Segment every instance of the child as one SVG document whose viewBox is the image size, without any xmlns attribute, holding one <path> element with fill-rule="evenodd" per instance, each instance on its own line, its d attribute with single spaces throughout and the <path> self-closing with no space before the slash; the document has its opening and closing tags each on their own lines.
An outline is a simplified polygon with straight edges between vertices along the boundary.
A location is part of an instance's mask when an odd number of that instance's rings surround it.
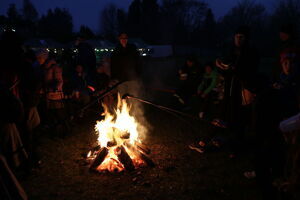
<svg viewBox="0 0 300 200">
<path fill-rule="evenodd" d="M 207 110 L 210 104 L 213 100 L 213 99 L 215 92 L 213 89 L 216 87 L 218 76 L 218 74 L 214 68 L 212 63 L 210 62 L 205 65 L 205 71 L 202 82 L 200 84 L 198 87 L 198 91 L 197 92 L 198 95 L 201 99 L 201 105 L 200 109 L 199 116 L 201 119 L 204 117 L 204 114 Z"/>
<path fill-rule="evenodd" d="M 297 114 L 298 110 L 299 110 L 298 105 L 297 97 L 296 93 L 297 87 L 296 81 L 298 81 L 297 78 L 296 74 L 294 70 L 294 63 L 292 59 L 288 57 L 286 57 L 281 59 L 281 72 L 278 79 L 273 85 L 274 88 L 278 90 L 280 98 L 282 105 L 282 109 L 281 107 L 282 113 L 284 118 Z"/>
</svg>

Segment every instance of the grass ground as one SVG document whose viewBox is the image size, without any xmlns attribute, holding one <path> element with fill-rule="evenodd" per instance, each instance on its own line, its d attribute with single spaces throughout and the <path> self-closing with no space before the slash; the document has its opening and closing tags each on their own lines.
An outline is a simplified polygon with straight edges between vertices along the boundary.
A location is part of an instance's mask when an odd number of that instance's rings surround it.
<svg viewBox="0 0 300 200">
<path fill-rule="evenodd" d="M 126 199 L 179 199 L 190 200 L 194 199 L 215 200 L 259 200 L 260 196 L 256 186 L 255 181 L 244 178 L 243 172 L 252 168 L 251 161 L 251 154 L 246 153 L 235 159 L 229 159 L 227 151 L 213 152 L 201 154 L 188 148 L 188 145 L 202 137 L 213 134 L 228 134 L 214 128 L 206 122 L 192 119 L 181 120 L 174 116 L 152 107 L 146 107 L 145 111 L 147 120 L 152 127 L 144 142 L 152 151 L 151 156 L 157 167 L 139 169 L 132 172 L 97 174 L 88 172 L 88 167 L 82 158 L 82 154 L 86 154 L 94 144 L 96 140 L 94 132 L 95 119 L 90 119 L 74 125 L 73 132 L 63 139 L 44 137 L 41 142 L 40 152 L 43 157 L 43 165 L 41 169 L 33 172 L 27 179 L 21 181 L 31 200 L 46 200 L 63 199 L 67 200 Z M 146 60 L 143 77 L 147 84 L 157 87 L 176 86 L 177 70 L 181 65 L 178 61 L 170 59 Z M 166 106 L 171 102 L 167 100 L 172 95 L 167 93 L 151 99 Z M 152 95 L 155 91 L 146 90 Z"/>
<path fill-rule="evenodd" d="M 139 169 L 132 172 L 97 174 L 88 171 L 88 167 L 82 159 L 82 154 L 87 153 L 94 144 L 96 139 L 94 132 L 94 121 L 90 120 L 74 125 L 74 130 L 72 134 L 63 139 L 58 138 L 50 139 L 47 137 L 43 137 L 40 150 L 43 157 L 43 163 L 42 168 L 32 173 L 27 179 L 22 181 L 22 183 L 30 198 L 39 200 L 64 199 L 68 200 L 85 199 L 91 200 L 96 199 L 205 199 L 212 200 L 216 199 L 241 200 L 259 199 L 259 195 L 254 181 L 243 178 L 243 172 L 251 167 L 250 156 L 246 155 L 233 160 L 229 159 L 227 151 L 213 152 L 201 154 L 188 148 L 189 144 L 196 141 L 200 137 L 214 130 L 207 123 L 191 120 L 188 123 L 154 108 L 147 108 L 147 119 L 153 128 L 149 133 L 144 143 L 152 150 L 151 157 L 156 164 L 156 167 Z"/>
</svg>

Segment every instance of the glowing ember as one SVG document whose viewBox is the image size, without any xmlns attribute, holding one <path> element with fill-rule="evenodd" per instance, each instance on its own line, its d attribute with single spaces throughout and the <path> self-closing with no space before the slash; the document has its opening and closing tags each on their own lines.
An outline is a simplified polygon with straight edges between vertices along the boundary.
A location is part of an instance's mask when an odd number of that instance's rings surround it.
<svg viewBox="0 0 300 200">
<path fill-rule="evenodd" d="M 105 171 L 107 170 L 111 172 L 116 171 L 121 171 L 125 169 L 131 170 L 140 166 L 147 164 L 147 160 L 144 158 L 149 159 L 145 155 L 136 145 L 137 143 L 140 144 L 138 129 L 137 130 L 138 124 L 134 117 L 129 114 L 130 108 L 127 104 L 125 100 L 120 98 L 120 95 L 118 95 L 118 103 L 117 108 L 112 115 L 108 110 L 108 109 L 104 104 L 104 120 L 98 121 L 95 128 L 98 135 L 98 143 L 102 149 L 92 152 L 91 150 L 86 157 L 94 163 L 90 166 L 98 171 Z"/>
</svg>

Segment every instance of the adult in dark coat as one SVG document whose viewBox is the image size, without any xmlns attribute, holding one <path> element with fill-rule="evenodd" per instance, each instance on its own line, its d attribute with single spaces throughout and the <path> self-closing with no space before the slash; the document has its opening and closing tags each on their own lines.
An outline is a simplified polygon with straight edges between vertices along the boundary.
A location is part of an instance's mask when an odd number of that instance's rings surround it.
<svg viewBox="0 0 300 200">
<path fill-rule="evenodd" d="M 137 50 L 135 45 L 131 44 L 128 43 L 128 37 L 126 33 L 121 33 L 119 37 L 119 43 L 114 50 L 111 57 L 111 78 L 120 81 L 129 81 L 137 79 L 139 75 L 140 67 L 140 61 L 139 54 Z"/>
<path fill-rule="evenodd" d="M 242 89 L 246 87 L 250 83 L 254 80 L 257 70 L 259 62 L 259 56 L 257 52 L 254 48 L 249 45 L 249 31 L 247 27 L 240 27 L 236 32 L 234 38 L 234 44 L 228 52 L 223 58 L 217 59 L 216 64 L 221 70 L 221 73 L 223 73 L 225 80 L 225 92 L 224 96 L 226 108 L 225 109 L 228 115 L 224 117 L 226 121 L 234 124 L 240 116 L 240 112 L 242 104 Z"/>
<path fill-rule="evenodd" d="M 232 131 L 234 140 L 240 141 L 243 137 L 246 124 L 250 121 L 251 107 L 251 101 L 252 103 L 251 93 L 247 87 L 252 84 L 254 80 L 256 75 L 259 62 L 259 56 L 257 52 L 254 48 L 250 46 L 249 41 L 249 28 L 243 26 L 239 27 L 235 34 L 234 39 L 234 44 L 228 52 L 224 57 L 216 60 L 216 66 L 220 68 L 224 76 L 225 81 L 224 90 L 224 102 L 223 118 L 233 130 Z"/>
</svg>

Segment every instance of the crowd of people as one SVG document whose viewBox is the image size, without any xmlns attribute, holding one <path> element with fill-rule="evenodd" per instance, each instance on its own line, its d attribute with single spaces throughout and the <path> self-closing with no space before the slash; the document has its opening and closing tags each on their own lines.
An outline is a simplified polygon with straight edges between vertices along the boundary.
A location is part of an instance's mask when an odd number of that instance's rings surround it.
<svg viewBox="0 0 300 200">
<path fill-rule="evenodd" d="M 75 122 L 80 122 L 88 108 L 95 105 L 99 107 L 103 103 L 109 105 L 113 103 L 113 95 L 106 95 L 105 98 L 98 98 L 115 83 L 121 83 L 130 81 L 137 76 L 136 72 L 139 64 L 139 54 L 134 45 L 127 44 L 128 39 L 127 34 L 121 34 L 119 38 L 120 43 L 112 54 L 111 59 L 111 64 L 112 68 L 111 73 L 107 65 L 108 59 L 103 59 L 102 63 L 96 63 L 96 59 L 94 48 L 86 42 L 84 38 L 78 37 L 75 43 L 79 53 L 73 58 L 72 62 L 58 61 L 57 56 L 53 54 L 47 49 L 39 49 L 35 51 L 29 48 L 24 48 L 18 35 L 13 31 L 7 30 L 1 37 L 0 44 L 1 66 L 0 89 L 1 93 L 0 124 L 0 150 L 1 162 L 0 189 L 1 193 L 0 198 L 8 199 L 27 199 L 26 194 L 18 182 L 13 172 L 18 171 L 25 171 L 28 173 L 42 164 L 37 148 L 39 144 L 40 132 L 49 133 L 51 137 L 64 137 L 71 132 L 70 125 Z M 6 173 L 2 174 L 2 169 L 5 169 Z M 125 87 L 131 87 L 130 84 Z"/>
<path fill-rule="evenodd" d="M 218 149 L 226 144 L 229 150 L 229 158 L 235 158 L 240 155 L 244 151 L 247 144 L 245 133 L 250 130 L 254 131 L 255 137 L 252 151 L 255 158 L 253 162 L 254 170 L 244 172 L 247 178 L 252 178 L 256 177 L 262 191 L 265 199 L 275 199 L 277 194 L 277 189 L 286 184 L 294 187 L 294 192 L 296 186 L 289 182 L 290 170 L 288 173 L 286 158 L 295 156 L 295 150 L 291 156 L 288 150 L 290 145 L 285 137 L 286 133 L 282 132 L 279 128 L 280 122 L 299 113 L 300 98 L 299 87 L 300 52 L 295 39 L 296 33 L 291 25 L 283 25 L 279 34 L 282 45 L 277 56 L 279 65 L 274 67 L 274 74 L 266 75 L 261 73 L 259 69 L 260 59 L 258 52 L 250 43 L 250 31 L 248 27 L 242 26 L 235 32 L 232 46 L 221 57 L 217 58 L 215 62 L 210 62 L 204 65 L 204 73 L 195 67 L 197 62 L 188 58 L 186 64 L 179 72 L 179 78 L 182 83 L 181 89 L 176 92 L 185 105 L 192 105 L 192 99 L 197 99 L 196 102 L 201 106 L 194 106 L 201 119 L 207 119 L 212 110 L 209 104 L 220 112 L 212 114 L 215 119 L 209 121 L 214 125 L 231 133 L 226 136 L 210 136 L 203 138 L 198 142 L 189 146 L 192 149 L 202 153 L 212 149 Z M 291 145 L 299 151 L 299 147 Z M 217 100 L 218 105 L 214 105 Z M 299 185 L 299 176 L 297 179 Z M 221 83 L 222 87 L 218 84 Z"/>
<path fill-rule="evenodd" d="M 39 166 L 41 162 L 37 149 L 39 143 L 37 134 L 42 130 L 51 130 L 51 136 L 58 137 L 63 137 L 70 132 L 70 123 L 74 120 L 83 118 L 87 107 L 91 102 L 98 101 L 98 97 L 115 84 L 119 84 L 118 91 L 123 95 L 127 93 L 135 96 L 142 84 L 138 78 L 141 72 L 141 61 L 136 47 L 128 43 L 128 35 L 122 32 L 119 36 L 119 42 L 112 54 L 110 60 L 110 68 L 106 68 L 107 62 L 97 63 L 94 50 L 83 38 L 79 37 L 76 42 L 78 53 L 68 70 L 64 62 L 57 62 L 56 57 L 44 49 L 40 49 L 35 52 L 29 49 L 24 50 L 22 43 L 14 32 L 7 31 L 2 36 L 0 42 L 1 69 L 0 82 L 1 101 L 0 106 L 0 168 L 6 171 L 5 175 L 0 174 L 0 191 L 13 199 L 27 199 L 26 195 L 12 172 L 20 168 L 31 169 Z M 202 139 L 195 145 L 189 147 L 203 153 L 213 147 L 220 148 L 227 141 L 230 151 L 230 158 L 237 158 L 245 145 L 245 134 L 250 126 L 255 133 L 254 170 L 244 174 L 248 177 L 256 177 L 266 199 L 275 198 L 276 190 L 283 184 L 275 185 L 276 180 L 284 179 L 288 182 L 292 170 L 286 172 L 286 161 L 289 143 L 284 134 L 279 128 L 280 122 L 299 113 L 299 96 L 300 51 L 295 41 L 295 32 L 291 25 L 284 25 L 280 32 L 282 46 L 278 55 L 279 67 L 273 67 L 279 69 L 271 79 L 259 73 L 260 56 L 258 52 L 250 43 L 250 31 L 248 27 L 242 26 L 235 32 L 233 43 L 222 55 L 214 61 L 209 61 L 201 68 L 195 56 L 189 56 L 186 60 L 185 65 L 178 71 L 179 86 L 174 95 L 184 107 L 184 111 L 191 109 L 197 112 L 198 117 L 202 120 L 206 120 L 210 117 L 215 117 L 210 123 L 220 128 L 230 130 L 230 137 L 225 139 L 213 137 Z M 114 95 L 107 95 L 102 101 L 108 106 L 113 104 Z M 218 113 L 210 113 L 213 107 L 217 107 Z M 299 184 L 299 177 L 291 185 Z"/>
</svg>

